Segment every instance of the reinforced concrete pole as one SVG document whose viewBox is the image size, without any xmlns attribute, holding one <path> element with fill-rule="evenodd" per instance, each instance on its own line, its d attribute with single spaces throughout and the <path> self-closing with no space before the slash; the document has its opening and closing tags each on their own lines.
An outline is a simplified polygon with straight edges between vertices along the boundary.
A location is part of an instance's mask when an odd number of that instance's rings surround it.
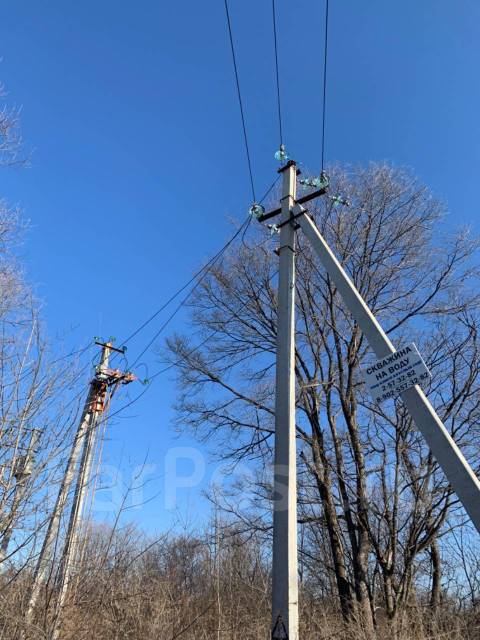
<svg viewBox="0 0 480 640">
<path fill-rule="evenodd" d="M 100 412 L 96 407 L 92 407 L 92 417 L 87 431 L 84 438 L 83 449 L 80 465 L 75 487 L 75 491 L 70 513 L 69 521 L 64 548 L 61 561 L 58 581 L 59 589 L 56 606 L 56 613 L 51 636 L 51 640 L 55 640 L 59 637 L 62 618 L 62 613 L 74 565 L 77 558 L 79 542 L 80 526 L 89 484 L 97 432 L 97 423 Z M 97 370 L 97 378 L 102 378 L 103 371 L 108 369 L 111 343 L 107 343 L 102 350 L 101 362 Z"/>
<path fill-rule="evenodd" d="M 28 633 L 28 627 L 32 623 L 35 607 L 39 597 L 41 589 L 45 579 L 57 538 L 61 519 L 68 497 L 78 464 L 79 457 L 86 434 L 92 423 L 93 413 L 97 396 L 98 381 L 96 377 L 91 381 L 89 392 L 83 409 L 81 418 L 72 446 L 55 504 L 48 526 L 34 573 L 28 597 L 28 603 L 25 615 L 25 631 L 22 635 L 23 639 Z"/>
<path fill-rule="evenodd" d="M 283 169 L 283 180 L 281 226 L 280 232 L 277 331 L 276 364 L 274 488 L 273 507 L 272 612 L 272 640 L 298 640 L 297 516 L 296 448 L 295 415 L 295 233 L 294 224 L 289 223 L 296 196 L 296 164 L 290 161 Z"/>
<path fill-rule="evenodd" d="M 480 534 L 480 482 L 425 395 L 418 385 L 403 392 L 401 397 L 416 425 L 423 435 L 433 455 L 443 470 L 447 479 L 466 510 L 477 530 Z M 306 213 L 297 219 L 301 227 L 336 286 L 346 305 L 359 325 L 374 352 L 379 359 L 389 355 L 396 350 L 371 311 L 343 269 L 311 218 Z M 295 205 L 295 215 L 304 209 L 299 205 Z"/>
</svg>

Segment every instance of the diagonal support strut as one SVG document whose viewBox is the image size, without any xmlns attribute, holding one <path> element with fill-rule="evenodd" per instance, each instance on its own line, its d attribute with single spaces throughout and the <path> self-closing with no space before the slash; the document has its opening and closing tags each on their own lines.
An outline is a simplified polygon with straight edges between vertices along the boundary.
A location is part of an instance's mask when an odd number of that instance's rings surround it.
<svg viewBox="0 0 480 640">
<path fill-rule="evenodd" d="M 419 386 L 415 386 L 403 392 L 401 397 L 416 425 L 423 435 L 433 455 L 444 472 L 447 479 L 466 510 L 478 532 L 480 533 L 480 482 L 433 407 Z M 342 297 L 344 302 L 358 323 L 376 356 L 380 359 L 394 352 L 395 348 L 390 340 L 333 253 L 311 218 L 298 202 L 293 209 L 293 213 L 298 219 L 299 224 Z"/>
</svg>

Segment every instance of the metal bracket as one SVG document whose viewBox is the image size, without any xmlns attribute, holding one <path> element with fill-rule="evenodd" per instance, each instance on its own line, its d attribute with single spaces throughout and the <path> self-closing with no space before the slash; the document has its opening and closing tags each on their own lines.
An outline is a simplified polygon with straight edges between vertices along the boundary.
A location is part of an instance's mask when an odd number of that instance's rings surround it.
<svg viewBox="0 0 480 640">
<path fill-rule="evenodd" d="M 95 340 L 95 344 L 99 346 L 106 347 L 108 347 L 110 351 L 113 351 L 124 354 L 126 351 L 126 347 L 118 348 L 114 347 L 111 343 L 105 343 L 98 340 Z"/>
<path fill-rule="evenodd" d="M 304 196 L 295 201 L 295 203 L 300 205 L 305 203 L 316 198 L 326 194 L 328 190 L 328 187 L 325 187 Z M 258 221 L 263 222 L 282 213 L 281 207 L 276 209 L 259 216 Z"/>
<path fill-rule="evenodd" d="M 280 256 L 280 254 L 281 250 L 287 248 L 291 250 L 294 255 L 296 254 L 296 253 L 294 249 L 291 245 L 281 245 L 283 246 L 276 248 L 278 249 L 274 249 L 274 253 L 278 256 Z"/>
<path fill-rule="evenodd" d="M 104 383 L 108 386 L 118 383 L 127 384 L 137 379 L 135 375 L 129 372 L 123 372 L 118 369 L 114 369 L 106 368 L 108 369 L 99 370 L 96 375 L 97 379 L 100 383 Z"/>
<path fill-rule="evenodd" d="M 277 225 L 276 224 L 277 229 L 280 229 L 287 224 L 290 224 L 296 219 L 308 212 L 308 209 L 303 209 L 302 211 L 294 215 L 291 215 L 289 219 Z M 295 225 L 295 228 L 298 228 L 298 225 Z"/>
</svg>

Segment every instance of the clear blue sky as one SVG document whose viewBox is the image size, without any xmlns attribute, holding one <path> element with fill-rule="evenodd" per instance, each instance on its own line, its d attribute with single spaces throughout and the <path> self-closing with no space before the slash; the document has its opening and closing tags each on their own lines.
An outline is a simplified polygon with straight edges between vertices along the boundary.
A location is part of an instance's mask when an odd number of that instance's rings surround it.
<svg viewBox="0 0 480 640">
<path fill-rule="evenodd" d="M 29 169 L 1 171 L 0 195 L 22 206 L 32 226 L 23 249 L 29 277 L 45 304 L 45 316 L 50 334 L 70 332 L 69 345 L 83 344 L 95 334 L 126 336 L 221 246 L 231 231 L 229 218 L 243 219 L 251 201 L 223 4 L 223 0 L 173 2 L 146 0 L 135 3 L 107 0 L 76 3 L 27 1 L 4 3 L 0 11 L 0 78 L 9 92 L 10 104 L 22 105 L 23 134 L 34 155 Z M 452 221 L 478 228 L 480 146 L 480 38 L 480 4 L 475 0 L 389 0 L 330 0 L 330 18 L 326 160 L 359 163 L 385 160 L 412 167 L 437 195 L 448 200 Z M 285 139 L 290 155 L 314 169 L 319 168 L 320 144 L 324 1 L 320 0 L 277 1 L 280 67 Z M 262 192 L 275 176 L 274 150 L 278 148 L 270 0 L 229 0 L 257 190 Z M 158 380 L 124 420 L 111 427 L 105 455 L 108 465 L 120 460 L 122 469 L 140 464 L 147 454 L 157 467 L 148 490 L 150 497 L 161 491 L 160 497 L 130 515 L 150 530 L 166 527 L 173 519 L 164 506 L 163 486 L 164 458 L 169 447 L 192 444 L 186 437 L 176 442 L 171 425 L 174 387 L 168 377 Z M 180 510 L 195 520 L 205 512 L 196 490 L 180 492 Z M 164 319 L 164 315 L 128 352 L 133 357 Z M 185 321 L 181 317 L 171 328 L 181 329 Z M 155 356 L 145 358 L 155 371 Z"/>
</svg>

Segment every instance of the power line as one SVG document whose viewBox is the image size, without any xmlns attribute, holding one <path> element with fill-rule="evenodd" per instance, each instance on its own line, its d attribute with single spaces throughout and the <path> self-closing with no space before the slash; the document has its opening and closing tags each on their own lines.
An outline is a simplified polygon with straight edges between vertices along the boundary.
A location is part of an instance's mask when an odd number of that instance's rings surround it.
<svg viewBox="0 0 480 640">
<path fill-rule="evenodd" d="M 277 177 L 266 191 L 260 200 L 258 204 L 262 204 L 273 189 L 281 177 L 281 173 Z M 241 242 L 242 242 L 242 245 L 245 245 L 245 236 L 251 223 L 252 218 L 250 215 L 250 218 L 247 223 L 243 231 Z"/>
<path fill-rule="evenodd" d="M 276 18 L 276 11 L 275 0 L 272 0 L 272 11 L 273 27 L 274 43 L 275 61 L 276 77 L 277 99 L 278 119 L 279 127 L 280 147 L 282 146 L 283 142 L 282 122 L 281 109 L 280 91 L 279 76 L 278 53 L 277 39 Z"/>
<path fill-rule="evenodd" d="M 121 343 L 125 345 L 149 324 L 174 300 L 191 284 L 199 277 L 207 272 L 210 267 L 220 256 L 243 229 L 242 243 L 251 220 L 249 217 L 235 235 L 231 239 L 206 265 L 190 278 L 186 284 L 178 290 L 158 309 Z M 253 200 L 256 203 L 256 197 L 246 125 L 240 87 L 239 77 L 232 31 L 230 15 L 228 7 L 228 0 L 224 0 L 227 22 L 230 43 L 238 98 L 241 116 L 243 133 Z M 277 76 L 277 87 L 278 105 L 280 129 L 280 138 L 282 142 L 282 134 L 280 101 L 278 67 L 276 29 L 275 18 L 275 7 L 273 2 L 274 24 L 275 52 Z M 261 199 L 260 204 L 262 203 L 274 187 L 278 180 L 278 177 L 271 185 Z M 190 294 L 183 300 L 167 321 L 167 325 L 188 298 Z M 134 365 L 156 338 L 155 337 L 136 359 Z M 156 335 L 164 329 L 166 325 L 164 323 Z"/>
<path fill-rule="evenodd" d="M 149 324 L 191 284 L 194 283 L 194 285 L 173 312 L 162 325 L 136 358 L 131 366 L 132 368 L 149 349 L 158 337 L 179 311 L 202 281 L 210 269 L 240 234 L 245 232 L 251 220 L 249 215 L 234 234 L 212 258 L 199 270 L 159 308 L 145 321 L 124 341 L 120 344 L 124 345 L 134 337 Z M 72 397 L 63 408 L 64 411 L 84 394 L 84 389 L 82 389 Z M 93 361 L 83 366 L 81 370 L 75 375 L 77 381 L 87 369 L 94 366 Z M 263 197 L 262 201 L 266 198 L 277 182 L 277 179 L 269 188 Z M 70 354 L 79 353 L 83 354 L 91 345 L 88 346 L 76 352 Z M 162 372 L 157 372 L 151 379 L 152 379 Z M 114 353 L 112 359 L 118 354 Z M 143 391 L 139 396 L 143 396 Z"/>
<path fill-rule="evenodd" d="M 72 351 L 63 356 L 57 358 L 50 363 L 48 364 L 52 365 L 58 362 L 74 356 L 77 355 L 83 355 L 88 349 L 92 348 L 93 344 L 92 342 L 89 342 L 86 346 L 77 350 Z"/>
<path fill-rule="evenodd" d="M 223 254 L 243 230 L 242 241 L 245 236 L 251 220 L 251 216 L 249 216 L 235 233 L 211 259 L 200 269 L 163 304 L 148 318 L 133 331 L 126 339 L 121 342 L 122 346 L 126 345 L 131 340 L 146 327 L 180 295 L 188 287 L 203 275 L 206 275 L 210 268 Z M 259 203 L 260 205 L 265 200 L 277 183 L 281 176 L 277 176 L 265 192 L 262 197 Z M 135 360 L 135 364 L 143 354 L 143 352 Z M 113 354 L 112 359 L 117 355 Z M 180 306 L 184 304 L 183 300 Z M 191 292 L 187 296 L 188 299 Z M 176 313 L 179 309 L 177 308 Z"/>
<path fill-rule="evenodd" d="M 327 76 L 327 65 L 328 43 L 329 8 L 329 0 L 325 0 L 325 31 L 324 54 L 324 62 L 323 85 L 323 102 L 322 125 L 321 161 L 321 169 L 323 173 L 324 167 L 325 138 L 326 109 Z"/>
<path fill-rule="evenodd" d="M 245 234 L 249 227 L 251 220 L 251 215 L 247 218 L 233 235 L 211 259 L 199 270 L 162 305 L 130 335 L 127 339 L 121 342 L 122 346 L 126 344 L 149 324 L 191 284 L 195 283 L 192 288 L 143 349 L 137 357 L 131 366 L 133 367 L 148 350 L 158 337 L 179 311 L 202 281 L 210 269 L 221 257 L 238 236 L 242 233 L 242 241 L 244 240 Z M 79 354 L 82 355 L 93 346 L 89 343 L 86 347 L 70 353 L 54 361 L 57 362 L 68 357 Z M 84 389 L 82 389 L 71 398 L 63 408 L 64 411 L 79 399 L 84 393 Z M 260 204 L 264 201 L 274 188 L 281 176 L 279 175 L 271 184 L 263 195 L 259 203 Z M 86 370 L 94 366 L 94 362 L 89 361 L 77 372 L 75 380 L 79 380 Z M 174 363 L 155 373 L 150 379 L 151 380 L 170 369 L 178 363 Z M 206 338 L 206 340 L 196 347 L 192 352 L 199 348 L 212 337 L 216 332 Z M 115 415 L 133 403 L 129 403 L 111 415 Z M 138 397 L 138 400 L 146 391 L 145 389 Z M 114 353 L 112 359 L 119 354 Z"/>
<path fill-rule="evenodd" d="M 210 267 L 211 264 L 224 249 L 224 247 L 199 270 L 179 289 L 160 307 L 146 320 L 131 334 L 123 341 L 121 342 L 122 346 L 127 344 L 132 339 L 149 324 L 166 308 L 192 283 L 206 270 Z"/>
<path fill-rule="evenodd" d="M 129 368 L 133 368 L 138 362 L 143 355 L 147 352 L 157 339 L 163 331 L 180 310 L 190 297 L 198 285 L 200 284 L 201 280 L 198 280 L 172 313 L 167 319 L 161 326 L 147 344 L 142 350 Z"/>
<path fill-rule="evenodd" d="M 259 202 L 259 204 L 262 204 L 267 197 L 281 178 L 281 174 L 279 174 L 266 191 Z"/>
<path fill-rule="evenodd" d="M 230 43 L 232 55 L 237 92 L 241 116 L 243 132 L 248 168 L 250 179 L 253 201 L 256 201 L 252 167 L 248 142 L 244 112 L 241 94 L 237 64 L 233 39 L 230 16 L 228 6 L 228 1 L 224 0 L 227 22 Z"/>
<path fill-rule="evenodd" d="M 171 321 L 180 310 L 203 280 L 209 271 L 220 258 L 239 235 L 247 229 L 251 220 L 251 216 L 248 217 L 234 234 L 205 266 L 199 272 L 170 299 L 170 301 L 188 286 L 191 282 L 196 280 L 192 287 L 173 312 L 161 326 L 151 339 L 136 358 L 131 367 L 133 367 L 148 350 Z M 162 306 L 163 310 L 168 303 Z"/>
<path fill-rule="evenodd" d="M 151 382 L 161 375 L 177 366 L 186 359 L 185 358 L 181 358 L 164 367 L 156 372 L 151 376 L 148 377 L 148 385 L 134 398 L 130 400 L 116 411 L 109 414 L 107 418 L 111 418 L 119 414 L 127 408 L 133 405 L 145 395 L 151 386 Z M 211 339 L 220 332 L 220 329 L 215 329 L 198 344 L 189 351 L 186 357 L 189 357 L 204 346 Z M 247 305 L 247 302 L 244 302 L 236 312 L 237 316 Z M 277 269 L 268 279 L 269 282 L 279 274 Z M 101 419 L 97 426 L 102 423 Z"/>
</svg>

